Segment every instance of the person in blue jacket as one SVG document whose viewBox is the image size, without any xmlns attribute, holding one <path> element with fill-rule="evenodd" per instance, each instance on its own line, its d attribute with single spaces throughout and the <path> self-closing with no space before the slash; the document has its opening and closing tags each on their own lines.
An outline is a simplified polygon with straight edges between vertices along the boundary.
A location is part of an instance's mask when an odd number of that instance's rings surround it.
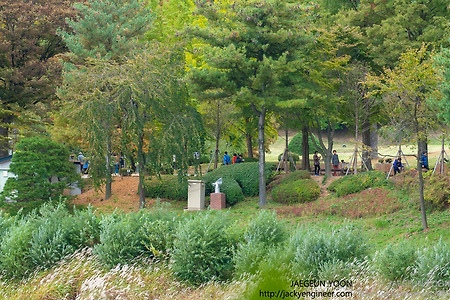
<svg viewBox="0 0 450 300">
<path fill-rule="evenodd" d="M 402 171 L 403 166 L 401 161 L 401 157 L 397 157 L 399 158 L 395 159 L 393 163 L 394 175 L 396 175 L 396 173 L 400 173 L 401 169 Z"/>
<path fill-rule="evenodd" d="M 428 170 L 429 170 L 428 161 L 427 153 L 425 151 L 421 156 L 421 160 L 420 158 L 421 162 L 422 168 L 424 168 Z"/>
<path fill-rule="evenodd" d="M 223 160 L 223 164 L 226 165 L 230 165 L 231 161 L 231 159 L 229 155 L 228 156 L 227 152 L 226 150 L 224 156 Z"/>
</svg>

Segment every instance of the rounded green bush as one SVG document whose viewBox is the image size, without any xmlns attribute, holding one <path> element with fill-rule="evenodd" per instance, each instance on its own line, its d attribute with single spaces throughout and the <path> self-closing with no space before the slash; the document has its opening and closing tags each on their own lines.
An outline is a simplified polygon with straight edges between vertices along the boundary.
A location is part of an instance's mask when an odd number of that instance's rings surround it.
<svg viewBox="0 0 450 300">
<path fill-rule="evenodd" d="M 194 285 L 199 285 L 214 280 L 223 280 L 227 279 L 231 276 L 232 266 L 232 256 L 231 245 L 226 234 L 226 226 L 227 222 L 222 214 L 213 215 L 211 212 L 204 214 L 197 214 L 191 219 L 179 224 L 172 257 L 172 269 L 176 277 L 186 281 Z"/>
<path fill-rule="evenodd" d="M 291 139 L 288 145 L 289 149 L 293 152 L 296 153 L 302 153 L 302 132 L 299 132 Z M 309 146 L 309 154 L 313 154 L 316 151 L 318 151 L 314 145 L 314 144 L 312 140 L 312 136 L 310 135 L 308 136 Z M 316 138 L 316 144 L 319 144 L 318 140 Z"/>
<path fill-rule="evenodd" d="M 320 195 L 320 188 L 316 182 L 312 179 L 301 179 L 290 182 L 280 184 L 272 189 L 271 193 L 271 197 L 273 201 L 282 203 L 287 204 L 304 203 L 314 201 L 318 199 Z"/>
<path fill-rule="evenodd" d="M 298 162 L 300 159 L 299 155 L 295 153 L 291 153 L 292 158 L 294 162 Z M 280 153 L 278 156 L 278 161 L 282 161 L 281 160 L 283 153 Z"/>
<path fill-rule="evenodd" d="M 222 180 L 222 184 L 220 187 L 220 191 L 226 195 L 226 204 L 230 206 L 244 199 L 244 195 L 240 186 L 237 182 L 237 181 L 231 178 L 223 178 Z"/>
<path fill-rule="evenodd" d="M 214 191 L 212 184 L 214 182 L 220 178 L 231 178 L 237 181 L 242 190 L 242 193 L 246 196 L 255 196 L 259 194 L 259 164 L 255 162 L 256 163 L 244 163 L 236 164 L 228 166 L 222 166 L 208 173 L 202 177 L 202 180 L 205 180 L 206 185 L 205 186 L 206 194 L 208 195 Z M 276 164 L 272 163 L 266 163 L 266 179 L 269 181 L 272 174 L 271 170 L 275 168 Z"/>
<path fill-rule="evenodd" d="M 360 192 L 368 188 L 379 187 L 387 185 L 391 183 L 387 180 L 384 172 L 378 171 L 371 171 L 367 172 L 359 173 L 355 175 L 345 176 L 336 180 L 329 185 L 328 190 L 336 193 L 338 197 Z"/>
</svg>

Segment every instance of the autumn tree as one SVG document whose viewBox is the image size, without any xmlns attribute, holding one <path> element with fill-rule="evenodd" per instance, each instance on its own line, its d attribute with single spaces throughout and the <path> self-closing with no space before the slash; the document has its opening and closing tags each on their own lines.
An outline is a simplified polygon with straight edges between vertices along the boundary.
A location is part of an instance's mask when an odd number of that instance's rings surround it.
<svg viewBox="0 0 450 300">
<path fill-rule="evenodd" d="M 427 102 L 432 97 L 439 97 L 436 93 L 437 89 L 437 71 L 433 64 L 431 57 L 431 52 L 427 50 L 428 45 L 424 44 L 420 49 L 411 49 L 402 54 L 396 67 L 392 69 L 386 68 L 383 73 L 379 76 L 372 75 L 367 77 L 366 84 L 375 89 L 372 94 L 382 95 L 385 102 L 385 112 L 396 126 L 403 125 L 407 128 L 412 128 L 412 138 L 417 142 L 418 148 L 416 157 L 419 185 L 419 199 L 422 217 L 422 225 L 424 229 L 428 229 L 424 199 L 424 183 L 420 158 L 424 150 L 421 146 L 420 141 L 427 138 L 428 133 L 435 120 L 437 114 Z"/>
<path fill-rule="evenodd" d="M 0 157 L 4 156 L 11 147 L 9 134 L 13 127 L 19 127 L 20 134 L 27 134 L 27 131 L 45 131 L 44 123 L 48 123 L 47 112 L 53 108 L 53 104 L 55 89 L 60 80 L 61 68 L 57 58 L 58 54 L 67 51 L 63 41 L 56 33 L 57 28 L 65 28 L 64 18 L 73 15 L 74 11 L 70 9 L 71 0 L 48 0 L 18 1 L 0 0 L 0 105 Z"/>
</svg>

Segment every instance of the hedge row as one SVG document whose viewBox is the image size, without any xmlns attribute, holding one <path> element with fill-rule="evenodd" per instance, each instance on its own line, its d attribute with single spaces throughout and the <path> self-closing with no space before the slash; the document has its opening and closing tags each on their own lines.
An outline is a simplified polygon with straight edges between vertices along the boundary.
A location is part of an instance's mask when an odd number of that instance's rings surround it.
<svg viewBox="0 0 450 300">
<path fill-rule="evenodd" d="M 85 247 L 93 247 L 93 253 L 109 268 L 134 262 L 138 259 L 158 258 L 164 263 L 168 263 L 175 277 L 196 286 L 214 280 L 227 280 L 245 273 L 255 274 L 259 278 L 275 279 L 279 282 L 289 282 L 288 277 L 295 274 L 297 278 L 347 278 L 353 272 L 361 272 L 360 268 L 368 265 L 380 275 L 389 280 L 407 279 L 434 285 L 438 288 L 448 288 L 440 283 L 450 281 L 450 245 L 442 241 L 428 248 L 416 249 L 412 245 L 391 247 L 376 255 L 374 259 L 368 258 L 368 243 L 358 229 L 350 225 L 326 229 L 315 227 L 301 227 L 289 234 L 285 223 L 278 221 L 273 212 L 263 210 L 252 218 L 247 226 L 243 227 L 231 221 L 225 213 L 211 211 L 179 215 L 161 206 L 152 211 L 143 210 L 137 213 L 97 216 L 92 210 L 78 211 L 72 216 L 63 205 L 54 207 L 45 206 L 39 211 L 21 218 L 0 215 L 0 274 L 6 278 L 23 278 L 40 268 L 50 268 L 67 255 Z"/>
</svg>

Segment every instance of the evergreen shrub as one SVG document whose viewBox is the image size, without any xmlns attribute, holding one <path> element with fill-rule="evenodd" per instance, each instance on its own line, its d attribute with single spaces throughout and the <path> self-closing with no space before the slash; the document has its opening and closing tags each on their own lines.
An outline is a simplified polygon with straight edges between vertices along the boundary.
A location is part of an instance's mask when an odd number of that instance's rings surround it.
<svg viewBox="0 0 450 300">
<path fill-rule="evenodd" d="M 0 271 L 2 275 L 8 278 L 21 278 L 32 272 L 33 267 L 31 258 L 29 254 L 29 250 L 35 225 L 35 221 L 30 218 L 22 218 L 13 223 L 1 238 L 0 253 Z"/>
<path fill-rule="evenodd" d="M 302 132 L 299 132 L 291 139 L 288 145 L 289 149 L 293 152 L 297 154 L 301 154 L 302 152 Z M 311 134 L 308 136 L 309 146 L 309 154 L 313 154 L 316 151 L 318 151 L 313 143 Z M 318 143 L 319 145 L 319 140 L 315 139 L 317 145 Z"/>
<path fill-rule="evenodd" d="M 437 244 L 431 247 L 418 250 L 417 268 L 414 275 L 417 280 L 430 283 L 438 287 L 448 290 L 448 284 L 450 281 L 450 245 L 441 239 Z"/>
<path fill-rule="evenodd" d="M 300 159 L 299 155 L 295 153 L 291 153 L 292 158 L 294 162 L 298 162 Z M 281 160 L 283 153 L 280 153 L 278 156 L 278 161 L 282 161 Z"/>
<path fill-rule="evenodd" d="M 237 181 L 242 190 L 243 194 L 246 196 L 254 196 L 258 195 L 259 191 L 259 164 L 255 162 L 256 163 L 244 163 L 236 164 L 228 166 L 222 166 L 208 173 L 202 177 L 202 180 L 205 180 L 206 187 L 205 185 L 206 194 L 208 195 L 214 191 L 212 184 L 214 182 L 220 178 L 231 178 Z M 275 168 L 276 164 L 272 163 L 266 163 L 266 180 L 270 181 L 272 175 L 273 175 L 271 171 Z"/>
<path fill-rule="evenodd" d="M 9 177 L 1 194 L 3 199 L 7 197 L 16 200 L 20 202 L 38 200 L 47 200 L 50 198 L 58 198 L 63 194 L 63 189 L 73 182 L 79 181 L 80 177 L 76 172 L 73 164 L 69 160 L 69 152 L 66 147 L 49 139 L 40 137 L 22 139 L 16 146 L 10 167 L 10 172 L 14 173 L 17 177 Z M 52 182 L 52 177 L 59 180 L 56 182 Z"/>
<path fill-rule="evenodd" d="M 331 232 L 326 231 L 315 228 L 306 229 L 303 227 L 295 231 L 289 242 L 289 249 L 291 249 L 293 258 L 293 265 L 296 271 L 303 274 L 311 274 L 315 276 L 319 275 L 322 270 L 326 269 L 326 264 L 335 264 L 339 262 L 347 263 L 357 261 L 362 261 L 368 253 L 368 249 L 366 241 L 359 231 L 350 225 L 340 228 L 333 228 Z"/>
<path fill-rule="evenodd" d="M 329 185 L 328 190 L 336 193 L 336 196 L 340 197 L 355 193 L 357 193 L 369 188 L 385 186 L 389 185 L 391 182 L 386 179 L 386 173 L 379 171 L 370 171 L 368 172 L 359 173 L 355 175 L 345 176 L 334 181 Z"/>
<path fill-rule="evenodd" d="M 378 271 L 385 279 L 393 281 L 400 280 L 406 280 L 411 279 L 411 276 L 416 266 L 417 261 L 418 257 L 417 256 L 416 249 L 409 244 L 403 243 L 395 247 L 390 245 L 376 257 L 375 264 Z"/>
<path fill-rule="evenodd" d="M 227 221 L 223 214 L 218 214 L 207 213 L 203 214 L 198 214 L 191 218 L 179 224 L 176 236 L 172 258 L 172 269 L 175 276 L 194 285 L 199 285 L 214 280 L 225 280 L 230 278 L 232 269 L 232 254 L 231 245 L 226 233 Z"/>
<path fill-rule="evenodd" d="M 231 206 L 244 199 L 244 195 L 240 186 L 237 181 L 231 178 L 224 177 L 222 181 L 222 185 L 220 187 L 220 191 L 226 194 L 226 201 L 227 205 Z"/>
<path fill-rule="evenodd" d="M 304 203 L 314 201 L 318 199 L 320 195 L 320 188 L 317 183 L 312 179 L 301 179 L 299 180 L 294 180 L 290 182 L 283 183 L 276 186 L 271 190 L 270 194 L 273 201 L 278 202 L 285 204 L 291 205 L 297 203 Z"/>
<path fill-rule="evenodd" d="M 258 215 L 251 220 L 244 235 L 244 241 L 240 242 L 237 247 L 235 252 L 234 259 L 235 266 L 237 274 L 249 273 L 254 274 L 259 270 L 261 262 L 270 250 L 277 247 L 287 239 L 287 231 L 284 223 L 277 221 L 275 213 L 264 210 L 262 210 Z"/>
<path fill-rule="evenodd" d="M 162 198 L 174 200 L 187 200 L 188 196 L 188 186 L 187 179 L 184 178 L 182 179 L 176 176 L 168 175 L 164 176 L 159 177 L 154 177 L 150 179 L 145 180 L 144 186 L 146 197 L 155 198 Z"/>
<path fill-rule="evenodd" d="M 94 253 L 109 267 L 113 267 L 119 264 L 126 264 L 143 254 L 146 250 L 143 244 L 145 238 L 141 230 L 142 226 L 142 221 L 139 214 L 134 213 L 130 213 L 126 215 L 113 214 L 104 216 L 100 222 L 101 226 L 100 239 L 100 244 L 94 245 Z"/>
</svg>

